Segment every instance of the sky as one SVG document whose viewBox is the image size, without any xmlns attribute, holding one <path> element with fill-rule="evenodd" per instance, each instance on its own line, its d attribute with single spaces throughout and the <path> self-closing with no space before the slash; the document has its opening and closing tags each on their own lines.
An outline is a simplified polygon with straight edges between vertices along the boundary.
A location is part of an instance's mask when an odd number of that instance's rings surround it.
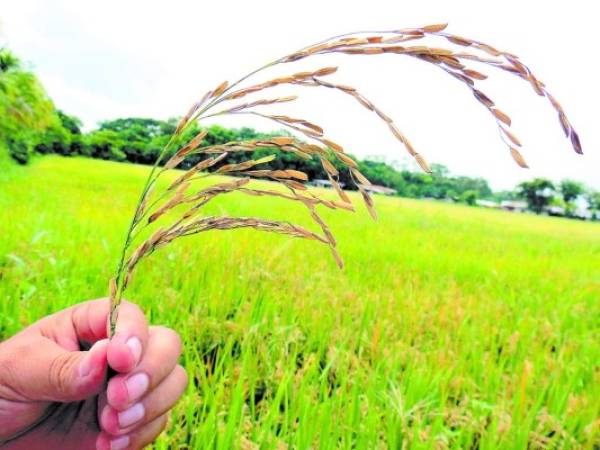
<svg viewBox="0 0 600 450">
<path fill-rule="evenodd" d="M 464 1 L 312 1 L 167 1 L 107 0 L 89 3 L 78 0 L 2 0 L 0 11 L 0 44 L 6 44 L 34 69 L 59 109 L 82 118 L 86 129 L 93 129 L 99 121 L 127 116 L 165 118 L 182 115 L 203 93 L 225 80 L 235 80 L 267 62 L 327 37 L 355 30 L 385 30 L 449 22 L 448 32 L 483 41 L 520 56 L 562 104 L 581 138 L 585 155 L 575 155 L 546 99 L 537 96 L 525 82 L 506 73 L 475 66 L 491 77 L 479 84 L 513 120 L 513 130 L 523 142 L 522 152 L 531 169 L 520 169 L 511 158 L 490 114 L 475 100 L 467 88 L 432 65 L 400 55 L 365 56 L 327 55 L 283 66 L 250 79 L 251 84 L 285 74 L 333 65 L 340 67 L 330 80 L 354 86 L 393 119 L 427 161 L 446 165 L 453 174 L 487 178 L 494 189 L 509 189 L 524 180 L 539 176 L 557 180 L 571 178 L 600 190 L 600 138 L 597 45 L 597 15 L 595 3 L 587 0 L 545 1 L 505 0 L 501 2 Z M 404 149 L 377 117 L 343 94 L 306 88 L 279 88 L 270 95 L 300 94 L 299 101 L 270 110 L 308 119 L 325 127 L 326 135 L 360 158 L 375 157 L 416 168 Z M 269 132 L 275 128 L 271 123 L 244 116 L 217 120 L 225 126 L 249 126 Z M 446 45 L 446 41 L 428 41 L 434 45 Z"/>
</svg>

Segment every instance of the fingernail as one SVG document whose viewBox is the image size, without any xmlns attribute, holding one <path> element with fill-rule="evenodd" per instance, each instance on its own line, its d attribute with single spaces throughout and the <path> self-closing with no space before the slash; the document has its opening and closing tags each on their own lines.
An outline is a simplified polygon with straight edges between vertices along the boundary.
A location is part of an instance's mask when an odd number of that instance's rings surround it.
<svg viewBox="0 0 600 450">
<path fill-rule="evenodd" d="M 115 439 L 111 440 L 110 445 L 110 449 L 113 450 L 122 450 L 126 448 L 129 444 L 130 440 L 129 436 L 122 436 Z"/>
<path fill-rule="evenodd" d="M 123 429 L 128 427 L 134 424 L 142 419 L 145 413 L 144 407 L 141 403 L 137 403 L 128 409 L 117 414 L 120 428 Z"/>
<path fill-rule="evenodd" d="M 149 386 L 149 379 L 148 375 L 142 372 L 143 373 L 138 373 L 128 378 L 125 383 L 128 393 L 129 401 L 134 401 L 140 398 L 147 390 Z"/>
<path fill-rule="evenodd" d="M 126 342 L 126 344 L 130 349 L 134 357 L 135 365 L 136 363 L 136 366 L 140 359 L 142 351 L 142 347 L 141 342 L 138 337 L 130 337 Z"/>
</svg>

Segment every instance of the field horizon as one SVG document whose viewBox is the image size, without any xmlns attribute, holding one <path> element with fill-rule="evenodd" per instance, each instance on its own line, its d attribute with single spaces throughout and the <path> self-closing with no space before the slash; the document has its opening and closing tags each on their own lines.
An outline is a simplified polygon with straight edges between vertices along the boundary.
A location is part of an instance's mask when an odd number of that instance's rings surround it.
<svg viewBox="0 0 600 450">
<path fill-rule="evenodd" d="M 598 448 L 600 441 L 600 223 L 504 212 L 441 202 L 374 196 L 380 220 L 374 223 L 354 193 L 350 193 L 357 207 L 356 213 L 322 211 L 336 238 L 346 267 L 340 271 L 324 245 L 255 231 L 213 232 L 182 240 L 141 263 L 126 296 L 145 310 L 151 322 L 174 328 L 182 337 L 185 349 L 181 360 L 191 379 L 187 393 L 175 409 L 168 429 L 152 448 L 278 449 L 291 448 L 448 448 L 457 449 Z M 36 157 L 29 166 L 18 166 L 0 156 L 0 341 L 47 314 L 85 300 L 106 296 L 129 220 L 150 167 L 81 158 Z M 277 199 L 248 197 L 234 192 L 207 206 L 207 212 L 286 219 L 312 228 L 307 212 Z"/>
</svg>

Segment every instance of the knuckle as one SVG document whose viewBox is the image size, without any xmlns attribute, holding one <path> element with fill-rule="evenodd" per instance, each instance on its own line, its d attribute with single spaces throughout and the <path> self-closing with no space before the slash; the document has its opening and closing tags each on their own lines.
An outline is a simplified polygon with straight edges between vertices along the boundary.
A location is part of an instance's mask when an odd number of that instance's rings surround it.
<svg viewBox="0 0 600 450">
<path fill-rule="evenodd" d="M 70 357 L 69 353 L 63 353 L 54 358 L 50 364 L 48 372 L 48 379 L 49 385 L 54 387 L 59 393 L 66 393 L 70 384 L 70 375 L 74 369 L 75 359 Z"/>
</svg>

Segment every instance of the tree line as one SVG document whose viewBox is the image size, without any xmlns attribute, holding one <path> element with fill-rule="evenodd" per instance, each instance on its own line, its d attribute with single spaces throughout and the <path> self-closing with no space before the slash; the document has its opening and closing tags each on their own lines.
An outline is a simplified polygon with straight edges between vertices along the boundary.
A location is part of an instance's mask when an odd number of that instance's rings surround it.
<svg viewBox="0 0 600 450">
<path fill-rule="evenodd" d="M 177 119 L 161 120 L 149 118 L 124 118 L 101 122 L 96 130 L 84 133 L 80 119 L 56 109 L 35 75 L 25 69 L 19 59 L 6 49 L 0 50 L 0 147 L 5 147 L 16 162 L 25 164 L 33 154 L 57 154 L 65 156 L 80 156 L 141 164 L 154 164 L 176 129 Z M 576 198 L 585 197 L 592 210 L 600 212 L 600 194 L 586 189 L 577 182 L 566 180 L 556 187 L 550 180 L 538 179 L 522 183 L 514 191 L 494 193 L 485 179 L 451 175 L 445 165 L 431 164 L 432 173 L 428 174 L 397 168 L 383 161 L 358 160 L 359 169 L 372 183 L 393 189 L 402 197 L 448 199 L 473 205 L 480 199 L 501 199 L 524 198 L 533 212 L 544 213 L 552 205 L 562 207 L 568 216 L 574 214 Z M 248 127 L 234 129 L 211 125 L 202 145 L 218 145 L 233 141 L 266 140 L 273 136 L 290 135 L 285 131 L 262 133 Z M 287 152 L 265 165 L 265 169 L 291 168 L 305 172 L 312 179 L 326 179 L 327 175 L 318 160 L 305 160 Z M 258 148 L 252 154 L 230 153 L 222 164 L 236 163 L 248 158 L 258 158 L 279 151 L 272 148 Z M 200 126 L 196 123 L 179 138 L 185 143 L 200 131 Z M 186 168 L 198 162 L 201 156 L 197 155 L 185 160 Z M 351 188 L 354 184 L 345 179 L 347 171 L 340 171 L 340 181 Z M 342 164 L 332 156 L 329 161 L 340 170 Z"/>
<path fill-rule="evenodd" d="M 99 123 L 98 129 L 85 134 L 81 132 L 81 125 L 77 118 L 65 114 L 59 111 L 60 126 L 53 125 L 32 148 L 35 152 L 43 154 L 54 153 L 67 156 L 76 155 L 142 164 L 154 164 L 175 130 L 178 119 L 172 119 L 165 121 L 147 118 L 123 118 Z M 438 164 L 432 164 L 432 174 L 428 174 L 396 169 L 383 161 L 362 160 L 358 161 L 359 169 L 372 183 L 394 189 L 401 196 L 464 199 L 473 194 L 475 198 L 492 196 L 492 191 L 487 182 L 481 178 L 459 177 L 451 176 L 447 168 Z M 213 125 L 207 128 L 208 133 L 201 146 L 224 144 L 233 141 L 266 140 L 274 136 L 289 135 L 285 130 L 269 133 L 262 133 L 247 127 L 237 129 Z M 277 159 L 260 167 L 272 170 L 291 168 L 305 172 L 312 179 L 327 179 L 327 175 L 319 161 L 315 159 L 306 160 L 287 152 L 282 152 Z M 255 159 L 280 151 L 271 147 L 257 149 L 249 154 L 233 152 L 223 160 L 223 164 L 236 163 L 249 158 Z M 339 161 L 331 155 L 330 162 L 340 170 L 340 181 L 350 188 L 353 186 Z M 188 129 L 181 138 L 181 142 L 187 142 L 200 131 L 200 126 L 196 124 Z M 185 169 L 195 164 L 201 159 L 201 155 L 191 155 L 182 164 L 181 168 Z"/>
</svg>

